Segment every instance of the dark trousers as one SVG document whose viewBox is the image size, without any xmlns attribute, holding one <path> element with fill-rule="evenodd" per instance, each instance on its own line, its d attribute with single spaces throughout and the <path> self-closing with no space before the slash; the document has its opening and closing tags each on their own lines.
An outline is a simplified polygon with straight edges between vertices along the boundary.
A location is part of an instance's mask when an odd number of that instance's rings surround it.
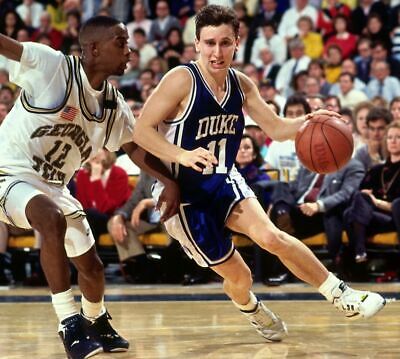
<svg viewBox="0 0 400 359">
<path fill-rule="evenodd" d="M 108 221 L 110 217 L 109 215 L 100 212 L 96 209 L 92 208 L 85 210 L 86 216 L 92 231 L 96 243 L 98 243 L 99 237 L 103 234 L 108 233 L 107 224 Z"/>
<path fill-rule="evenodd" d="M 345 221 L 345 226 L 349 239 L 350 246 L 353 248 L 356 255 L 360 255 L 366 252 L 366 243 L 368 237 L 378 233 L 383 233 L 393 231 L 397 231 L 398 235 L 400 234 L 400 197 L 392 202 L 392 212 L 384 212 L 375 207 L 369 195 L 358 191 L 354 196 L 350 207 L 346 210 L 344 215 Z"/>
</svg>

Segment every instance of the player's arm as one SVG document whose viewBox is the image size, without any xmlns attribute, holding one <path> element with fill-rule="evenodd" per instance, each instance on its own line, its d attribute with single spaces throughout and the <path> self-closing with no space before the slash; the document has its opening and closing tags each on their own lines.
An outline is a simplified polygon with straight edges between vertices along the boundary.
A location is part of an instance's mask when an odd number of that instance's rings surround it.
<svg viewBox="0 0 400 359">
<path fill-rule="evenodd" d="M 164 189 L 155 208 L 160 209 L 162 203 L 166 203 L 166 207 L 163 211 L 161 221 L 165 221 L 172 216 L 177 213 L 180 202 L 180 192 L 178 187 L 167 168 L 162 164 L 160 160 L 133 142 L 125 144 L 122 147 L 134 163 L 147 173 L 156 178 L 164 184 Z"/>
<path fill-rule="evenodd" d="M 143 108 L 140 116 L 135 125 L 133 139 L 136 143 L 157 157 L 168 162 L 175 162 L 194 169 L 201 172 L 203 169 L 200 165 L 207 167 L 217 163 L 215 156 L 209 151 L 203 148 L 198 148 L 191 151 L 186 150 L 168 142 L 156 129 L 158 125 L 163 121 L 176 118 L 182 112 L 191 89 L 192 79 L 188 71 L 182 68 L 178 68 L 167 73 L 146 102 Z"/>
<path fill-rule="evenodd" d="M 13 39 L 2 34 L 0 34 L 0 54 L 12 60 L 16 61 L 20 61 L 22 54 L 23 50 L 23 46 L 17 41 L 13 40 Z"/>
<path fill-rule="evenodd" d="M 277 115 L 262 98 L 257 87 L 253 81 L 249 79 L 246 75 L 239 73 L 240 82 L 245 95 L 245 100 L 243 106 L 250 118 L 260 125 L 260 126 L 267 135 L 274 140 L 281 141 L 295 138 L 297 132 L 301 125 L 307 120 L 312 118 L 313 114 L 310 114 L 293 119 L 287 119 Z M 333 112 L 325 110 L 319 110 L 314 113 L 322 114 L 333 115 L 340 116 Z"/>
</svg>

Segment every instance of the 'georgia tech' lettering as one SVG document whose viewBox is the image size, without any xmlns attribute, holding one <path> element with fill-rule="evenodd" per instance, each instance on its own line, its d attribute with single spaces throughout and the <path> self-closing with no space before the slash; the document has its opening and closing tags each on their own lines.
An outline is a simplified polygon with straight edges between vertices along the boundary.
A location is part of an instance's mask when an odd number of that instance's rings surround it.
<svg viewBox="0 0 400 359">
<path fill-rule="evenodd" d="M 56 136 L 63 137 L 67 136 L 71 138 L 71 139 L 79 149 L 81 156 L 81 161 L 84 162 L 88 158 L 90 154 L 92 149 L 88 142 L 89 142 L 89 138 L 84 131 L 79 125 L 75 124 L 56 124 L 54 125 L 47 125 L 39 127 L 31 134 L 31 139 L 36 137 L 51 136 Z"/>
<path fill-rule="evenodd" d="M 237 122 L 239 115 L 227 115 L 221 114 L 216 116 L 211 116 L 205 117 L 199 120 L 198 129 L 196 137 L 196 140 L 206 137 L 209 135 L 226 134 L 235 134 L 235 123 Z"/>
</svg>

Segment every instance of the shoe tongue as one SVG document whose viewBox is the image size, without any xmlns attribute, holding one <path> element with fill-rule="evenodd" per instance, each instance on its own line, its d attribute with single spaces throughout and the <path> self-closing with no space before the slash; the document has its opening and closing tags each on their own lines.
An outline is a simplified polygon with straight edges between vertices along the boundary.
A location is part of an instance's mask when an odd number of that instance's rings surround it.
<svg viewBox="0 0 400 359">
<path fill-rule="evenodd" d="M 68 325 L 75 322 L 79 320 L 79 314 L 76 314 L 63 320 L 61 322 L 62 325 Z"/>
</svg>

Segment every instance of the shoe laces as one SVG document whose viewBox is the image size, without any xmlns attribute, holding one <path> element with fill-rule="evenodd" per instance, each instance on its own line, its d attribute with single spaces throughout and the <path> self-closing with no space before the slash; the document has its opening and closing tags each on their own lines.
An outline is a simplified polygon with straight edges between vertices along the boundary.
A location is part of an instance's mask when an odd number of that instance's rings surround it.
<svg viewBox="0 0 400 359">
<path fill-rule="evenodd" d="M 271 326 L 276 322 L 276 318 L 274 314 L 262 305 L 260 301 L 259 303 L 258 301 L 257 306 L 253 313 L 248 313 L 250 319 L 253 324 L 259 328 L 263 329 Z"/>
<path fill-rule="evenodd" d="M 342 281 L 334 290 L 332 293 L 333 297 L 333 303 L 335 307 L 344 311 L 351 313 L 357 313 L 360 309 L 360 305 L 369 294 L 366 292 L 356 291 L 350 288 Z"/>
<path fill-rule="evenodd" d="M 106 312 L 94 321 L 92 325 L 95 327 L 99 335 L 108 337 L 109 338 L 116 338 L 120 337 L 119 335 L 113 328 L 109 322 L 112 318 L 110 314 L 109 314 L 107 310 Z"/>
</svg>

